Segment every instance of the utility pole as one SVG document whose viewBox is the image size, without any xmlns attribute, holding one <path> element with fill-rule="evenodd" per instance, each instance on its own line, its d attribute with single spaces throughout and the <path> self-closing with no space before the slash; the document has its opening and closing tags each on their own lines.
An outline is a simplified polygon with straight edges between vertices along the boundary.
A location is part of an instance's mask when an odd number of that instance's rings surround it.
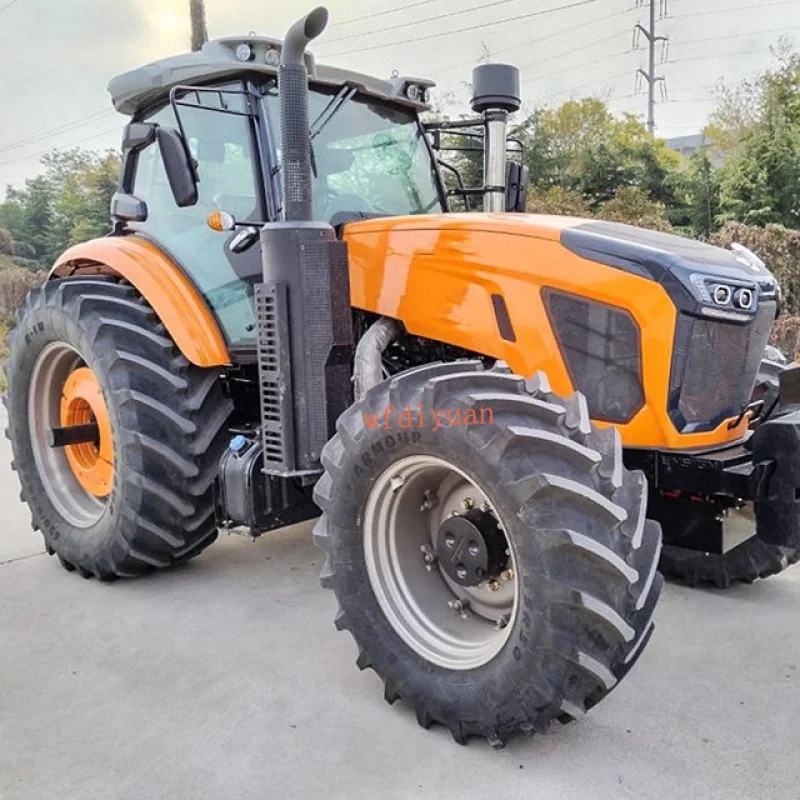
<svg viewBox="0 0 800 800">
<path fill-rule="evenodd" d="M 647 83 L 648 91 L 647 128 L 652 135 L 655 131 L 655 112 L 656 98 L 655 91 L 657 83 L 661 88 L 661 97 L 663 101 L 667 98 L 665 77 L 656 73 L 656 48 L 658 43 L 662 42 L 662 62 L 665 60 L 669 37 L 657 35 L 656 29 L 658 20 L 656 6 L 658 1 L 660 18 L 667 15 L 667 0 L 637 0 L 636 6 L 641 7 L 649 4 L 649 28 L 637 23 L 634 29 L 633 49 L 638 49 L 641 34 L 648 40 L 648 70 L 638 69 L 636 76 L 637 82 L 636 91 L 640 89 L 642 79 Z"/>
<path fill-rule="evenodd" d="M 204 43 L 208 41 L 208 35 L 206 21 L 205 3 L 204 0 L 189 0 L 189 5 L 191 29 L 191 50 L 196 51 L 201 49 Z"/>
</svg>

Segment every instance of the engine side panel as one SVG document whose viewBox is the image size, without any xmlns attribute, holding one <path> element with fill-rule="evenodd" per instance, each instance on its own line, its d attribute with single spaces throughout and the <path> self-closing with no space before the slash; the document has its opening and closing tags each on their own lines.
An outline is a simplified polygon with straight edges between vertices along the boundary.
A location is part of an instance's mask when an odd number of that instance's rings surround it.
<svg viewBox="0 0 800 800">
<path fill-rule="evenodd" d="M 546 311 L 541 290 L 551 288 L 626 309 L 633 317 L 641 333 L 644 405 L 628 422 L 618 425 L 626 447 L 691 448 L 734 441 L 746 434 L 746 420 L 729 431 L 727 420 L 709 432 L 680 434 L 666 411 L 677 309 L 662 285 L 650 279 L 585 259 L 560 244 L 561 230 L 579 220 L 503 215 L 450 215 L 415 218 L 382 219 L 350 224 L 344 229 L 350 256 L 351 301 L 355 307 L 401 320 L 408 332 L 505 360 L 516 373 L 527 376 L 544 369 L 557 393 L 568 393 L 574 390 Z M 500 333 L 506 323 L 498 317 L 496 296 L 501 296 L 513 331 L 513 341 Z"/>
</svg>

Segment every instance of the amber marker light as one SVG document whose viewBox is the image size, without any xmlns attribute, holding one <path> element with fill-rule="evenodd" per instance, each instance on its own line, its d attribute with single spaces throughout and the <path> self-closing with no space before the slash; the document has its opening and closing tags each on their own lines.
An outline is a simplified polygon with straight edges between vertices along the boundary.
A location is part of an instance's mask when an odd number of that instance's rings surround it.
<svg viewBox="0 0 800 800">
<path fill-rule="evenodd" d="M 221 211 L 214 211 L 209 214 L 207 218 L 207 225 L 213 230 L 220 232 L 233 230 L 235 226 L 235 219 L 231 214 Z"/>
</svg>

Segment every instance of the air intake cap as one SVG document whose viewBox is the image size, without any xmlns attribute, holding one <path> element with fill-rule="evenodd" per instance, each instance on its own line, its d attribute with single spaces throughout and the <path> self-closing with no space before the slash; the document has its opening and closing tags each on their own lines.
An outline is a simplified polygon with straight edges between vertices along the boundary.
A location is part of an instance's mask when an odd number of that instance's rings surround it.
<svg viewBox="0 0 800 800">
<path fill-rule="evenodd" d="M 505 64 L 481 64 L 474 68 L 472 77 L 473 93 L 471 101 L 472 109 L 477 113 L 483 113 L 490 110 L 499 110 L 512 113 L 518 110 L 521 104 L 519 71 L 517 67 Z"/>
</svg>

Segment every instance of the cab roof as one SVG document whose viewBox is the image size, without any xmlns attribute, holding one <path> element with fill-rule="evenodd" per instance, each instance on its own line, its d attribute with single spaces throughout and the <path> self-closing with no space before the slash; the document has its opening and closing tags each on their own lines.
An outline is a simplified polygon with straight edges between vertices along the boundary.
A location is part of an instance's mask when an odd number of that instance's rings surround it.
<svg viewBox="0 0 800 800">
<path fill-rule="evenodd" d="M 108 89 L 115 109 L 125 115 L 132 116 L 167 98 L 171 89 L 178 85 L 196 85 L 227 79 L 235 79 L 250 75 L 277 76 L 283 40 L 256 35 L 228 37 L 208 41 L 199 51 L 164 58 L 115 77 L 109 82 Z M 423 90 L 436 85 L 431 80 L 397 75 L 385 80 L 357 72 L 317 64 L 311 53 L 306 53 L 305 61 L 311 83 L 333 86 L 352 85 L 365 94 L 423 111 L 431 108 L 422 98 Z M 405 94 L 409 85 L 417 85 L 420 97 L 414 101 Z M 244 45 L 250 47 L 249 56 L 242 58 L 248 52 L 239 50 Z"/>
</svg>

